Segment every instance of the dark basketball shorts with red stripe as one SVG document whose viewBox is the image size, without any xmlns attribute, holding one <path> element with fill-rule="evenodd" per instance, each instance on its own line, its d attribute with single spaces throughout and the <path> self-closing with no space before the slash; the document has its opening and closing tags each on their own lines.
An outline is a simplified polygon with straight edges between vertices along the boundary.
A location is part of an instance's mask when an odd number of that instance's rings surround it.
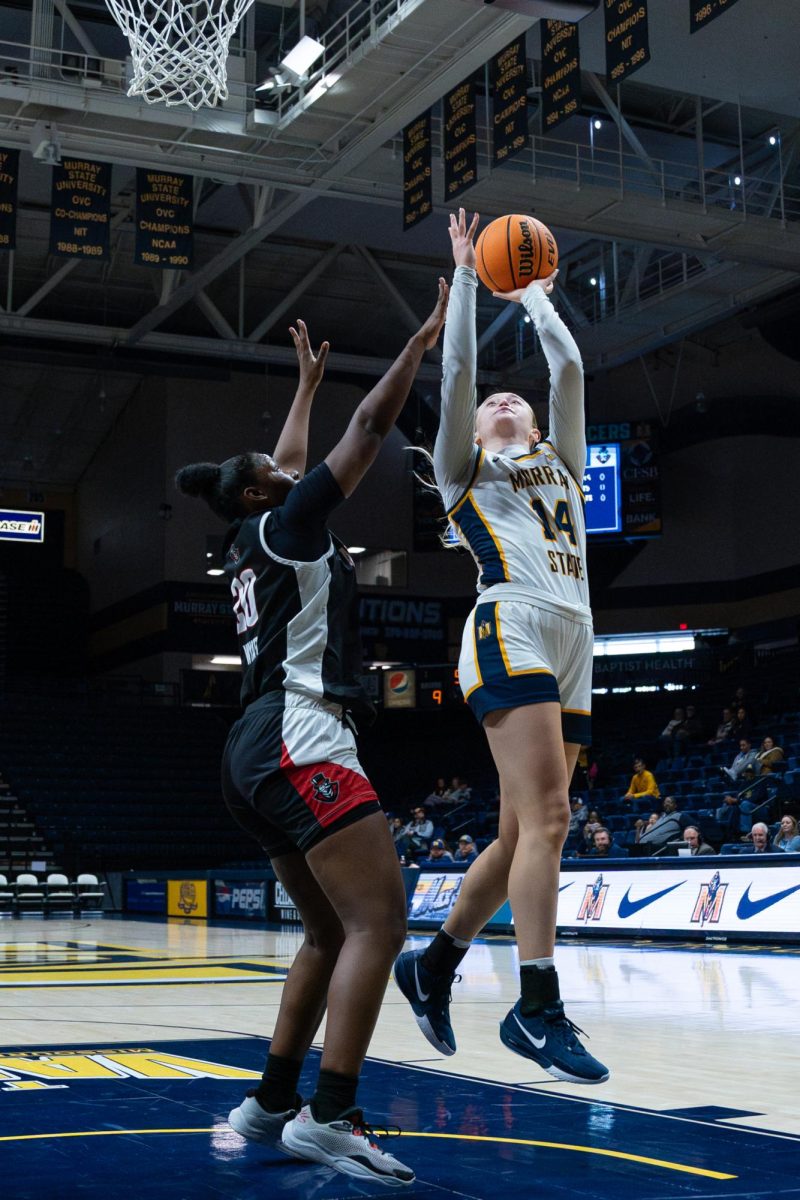
<svg viewBox="0 0 800 1200">
<path fill-rule="evenodd" d="M 381 809 L 377 797 L 358 760 L 354 736 L 349 724 L 344 724 L 336 706 L 292 693 L 271 693 L 252 703 L 230 731 L 222 762 L 222 790 L 227 805 L 238 824 L 259 841 L 270 859 L 299 850 L 306 852 L 329 835 Z"/>
</svg>

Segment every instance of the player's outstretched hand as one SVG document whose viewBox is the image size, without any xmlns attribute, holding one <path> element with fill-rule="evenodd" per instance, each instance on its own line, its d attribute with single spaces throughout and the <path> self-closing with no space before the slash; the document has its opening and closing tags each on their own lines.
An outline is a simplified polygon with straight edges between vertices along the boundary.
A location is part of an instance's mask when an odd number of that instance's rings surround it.
<svg viewBox="0 0 800 1200">
<path fill-rule="evenodd" d="M 301 384 L 311 389 L 316 389 L 321 382 L 324 372 L 326 359 L 330 346 L 328 341 L 324 340 L 315 356 L 311 348 L 308 332 L 304 321 L 297 319 L 297 329 L 293 325 L 289 330 L 295 346 L 299 367 Z"/>
<path fill-rule="evenodd" d="M 451 213 L 449 231 L 451 239 L 454 262 L 456 266 L 465 266 L 474 269 L 476 262 L 473 242 L 479 220 L 479 214 L 475 212 L 468 228 L 466 222 L 466 216 L 464 208 L 459 208 L 458 215 Z"/>
<path fill-rule="evenodd" d="M 449 296 L 449 288 L 444 278 L 440 276 L 437 302 L 431 314 L 422 326 L 418 336 L 422 339 L 425 349 L 432 349 L 435 345 L 445 321 Z"/>
<path fill-rule="evenodd" d="M 527 287 L 540 287 L 548 296 L 553 290 L 556 278 L 559 272 L 557 267 L 549 276 L 531 282 Z M 521 288 L 506 292 L 493 291 L 493 295 L 498 298 L 517 303 L 521 303 L 523 294 L 526 289 Z"/>
</svg>

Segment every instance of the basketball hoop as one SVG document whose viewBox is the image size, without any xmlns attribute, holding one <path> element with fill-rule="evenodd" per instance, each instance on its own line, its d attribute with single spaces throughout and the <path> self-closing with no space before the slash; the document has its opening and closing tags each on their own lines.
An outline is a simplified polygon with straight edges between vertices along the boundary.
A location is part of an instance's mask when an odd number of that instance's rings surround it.
<svg viewBox="0 0 800 1200">
<path fill-rule="evenodd" d="M 231 37 L 253 0 L 106 0 L 107 6 L 131 45 L 133 76 L 127 95 L 141 97 L 148 103 L 164 102 L 167 106 L 186 105 L 195 111 L 204 105 L 213 106 L 228 99 L 227 72 L 226 67 Z"/>
</svg>

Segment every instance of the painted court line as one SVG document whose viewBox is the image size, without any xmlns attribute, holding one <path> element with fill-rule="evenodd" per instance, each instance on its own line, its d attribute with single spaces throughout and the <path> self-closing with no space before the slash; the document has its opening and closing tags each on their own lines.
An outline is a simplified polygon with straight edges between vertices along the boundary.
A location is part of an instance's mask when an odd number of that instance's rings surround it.
<svg viewBox="0 0 800 1200">
<path fill-rule="evenodd" d="M 734 1175 L 624 1152 L 594 1147 L 534 1140 L 487 1136 L 403 1131 L 400 1137 L 450 1140 L 528 1146 L 608 1157 L 698 1176 L 720 1180 L 736 1179 Z M 86 1137 L 129 1136 L 181 1134 L 210 1134 L 218 1132 L 217 1127 L 205 1128 L 173 1128 L 63 1132 L 0 1136 L 0 1142 L 58 1139 Z"/>
</svg>

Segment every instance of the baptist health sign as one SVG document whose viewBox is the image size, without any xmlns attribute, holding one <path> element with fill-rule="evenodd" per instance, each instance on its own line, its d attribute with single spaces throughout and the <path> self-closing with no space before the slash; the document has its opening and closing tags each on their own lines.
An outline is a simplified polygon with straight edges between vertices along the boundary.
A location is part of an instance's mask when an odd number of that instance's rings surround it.
<svg viewBox="0 0 800 1200">
<path fill-rule="evenodd" d="M 0 540 L 5 541 L 43 543 L 44 539 L 44 513 L 16 510 L 0 510 Z"/>
</svg>

